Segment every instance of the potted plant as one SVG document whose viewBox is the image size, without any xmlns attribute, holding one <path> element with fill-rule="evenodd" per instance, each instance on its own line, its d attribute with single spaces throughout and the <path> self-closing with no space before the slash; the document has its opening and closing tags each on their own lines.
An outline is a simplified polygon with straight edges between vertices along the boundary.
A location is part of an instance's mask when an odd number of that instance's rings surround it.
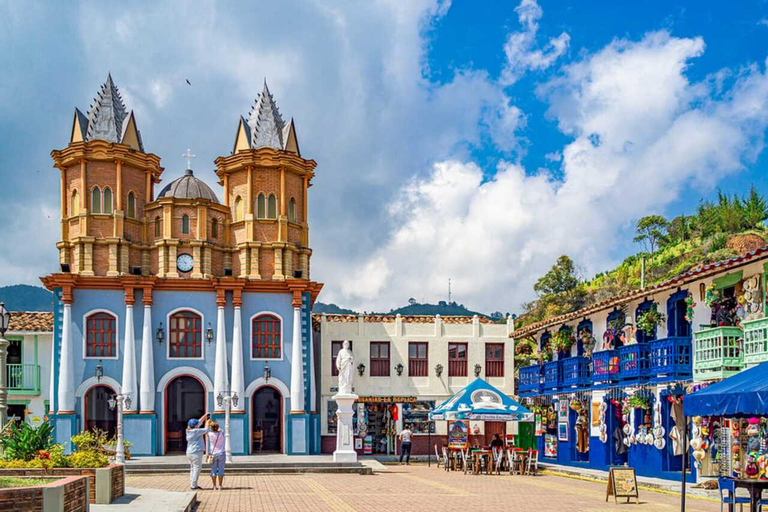
<svg viewBox="0 0 768 512">
<path fill-rule="evenodd" d="M 549 342 L 552 348 L 552 351 L 565 352 L 569 352 L 575 341 L 572 331 L 572 329 L 568 327 L 560 330 L 553 334 Z"/>
<path fill-rule="evenodd" d="M 582 343 L 584 350 L 584 357 L 591 357 L 592 353 L 596 343 L 596 340 L 590 328 L 584 327 L 578 332 L 579 339 Z"/>
</svg>

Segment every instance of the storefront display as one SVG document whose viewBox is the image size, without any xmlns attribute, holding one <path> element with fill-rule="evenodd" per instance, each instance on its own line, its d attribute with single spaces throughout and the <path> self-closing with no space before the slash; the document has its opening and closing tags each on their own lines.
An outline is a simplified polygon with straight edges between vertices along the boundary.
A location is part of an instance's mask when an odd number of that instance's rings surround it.
<svg viewBox="0 0 768 512">
<path fill-rule="evenodd" d="M 448 428 L 449 448 L 466 449 L 468 441 L 469 426 L 469 422 L 461 420 L 454 421 L 448 421 Z"/>
<path fill-rule="evenodd" d="M 544 457 L 551 458 L 557 458 L 557 449 L 558 441 L 556 435 L 546 434 L 544 437 Z"/>
<path fill-rule="evenodd" d="M 418 401 L 411 403 L 402 403 L 403 425 L 411 425 L 411 430 L 416 434 L 420 434 L 435 433 L 435 422 L 429 420 L 429 413 L 435 406 L 435 401 Z"/>
</svg>

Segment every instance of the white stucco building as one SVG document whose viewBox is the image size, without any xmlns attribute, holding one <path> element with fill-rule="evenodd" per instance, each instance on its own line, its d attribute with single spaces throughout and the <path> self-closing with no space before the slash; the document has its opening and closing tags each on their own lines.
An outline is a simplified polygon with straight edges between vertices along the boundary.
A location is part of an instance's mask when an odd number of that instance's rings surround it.
<svg viewBox="0 0 768 512">
<path fill-rule="evenodd" d="M 428 447 L 428 430 L 433 427 L 432 444 L 440 444 L 447 433 L 447 423 L 438 421 L 431 427 L 426 420 L 429 409 L 445 400 L 479 376 L 507 394 L 514 394 L 514 355 L 512 341 L 509 337 L 513 327 L 510 317 L 498 324 L 484 317 L 452 316 L 350 315 L 322 314 L 313 316 L 321 360 L 319 398 L 323 452 L 330 453 L 335 449 L 335 403 L 331 398 L 337 390 L 334 361 L 343 340 L 350 340 L 356 366 L 354 391 L 360 398 L 356 406 L 355 428 L 358 451 L 364 454 L 367 440 L 371 453 L 396 454 L 395 434 L 406 423 L 411 424 L 415 434 L 413 449 L 414 454 L 425 454 Z M 469 427 L 481 435 L 504 434 L 507 428 L 504 423 L 478 422 Z"/>
<path fill-rule="evenodd" d="M 9 341 L 6 370 L 8 377 L 8 417 L 14 416 L 33 424 L 39 424 L 48 411 L 51 368 L 51 352 L 53 329 L 53 314 L 49 312 L 11 312 L 10 326 L 4 337 Z"/>
</svg>

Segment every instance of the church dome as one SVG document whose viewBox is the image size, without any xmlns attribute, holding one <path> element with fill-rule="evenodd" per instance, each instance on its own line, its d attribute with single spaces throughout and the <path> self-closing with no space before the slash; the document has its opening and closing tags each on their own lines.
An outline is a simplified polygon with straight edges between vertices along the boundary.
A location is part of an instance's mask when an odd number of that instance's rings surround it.
<svg viewBox="0 0 768 512">
<path fill-rule="evenodd" d="M 191 169 L 187 169 L 184 175 L 165 186 L 159 194 L 158 198 L 169 197 L 184 199 L 205 199 L 215 203 L 219 203 L 216 195 L 210 187 L 201 180 L 195 177 Z"/>
</svg>

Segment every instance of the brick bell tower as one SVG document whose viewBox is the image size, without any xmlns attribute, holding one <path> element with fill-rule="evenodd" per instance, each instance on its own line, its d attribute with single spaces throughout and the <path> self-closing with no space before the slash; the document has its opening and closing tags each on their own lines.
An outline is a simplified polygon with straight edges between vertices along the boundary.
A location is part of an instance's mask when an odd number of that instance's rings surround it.
<svg viewBox="0 0 768 512">
<path fill-rule="evenodd" d="M 68 266 L 71 273 L 86 276 L 117 276 L 130 273 L 131 267 L 139 267 L 144 275 L 149 274 L 149 247 L 146 243 L 147 227 L 144 212 L 146 204 L 152 201 L 154 184 L 159 183 L 162 170 L 159 156 L 145 152 L 133 111 L 127 112 L 117 88 L 109 74 L 86 116 L 76 107 L 69 144 L 65 149 L 51 151 L 55 167 L 61 171 L 61 239 L 57 244 L 60 254 L 60 264 Z"/>
<path fill-rule="evenodd" d="M 224 203 L 231 211 L 231 241 L 235 250 L 232 256 L 233 273 L 237 276 L 255 280 L 309 279 L 310 267 L 309 229 L 307 219 L 307 193 L 317 162 L 301 158 L 293 120 L 285 124 L 265 81 L 264 86 L 247 118 L 240 117 L 232 155 L 215 159 L 219 182 L 224 188 Z"/>
</svg>

